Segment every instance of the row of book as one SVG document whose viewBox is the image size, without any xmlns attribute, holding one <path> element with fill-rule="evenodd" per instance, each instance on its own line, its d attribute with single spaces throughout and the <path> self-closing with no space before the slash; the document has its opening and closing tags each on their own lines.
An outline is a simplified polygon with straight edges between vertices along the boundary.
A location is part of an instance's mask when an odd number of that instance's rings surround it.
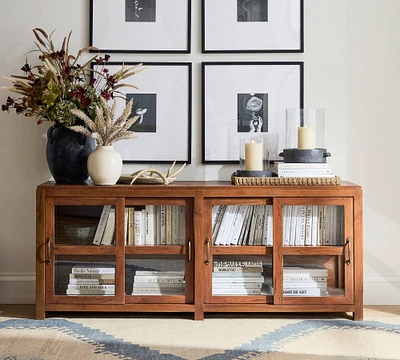
<svg viewBox="0 0 400 360">
<path fill-rule="evenodd" d="M 182 205 L 144 205 L 146 206 L 130 207 L 125 208 L 125 223 L 124 232 L 126 241 L 126 245 L 185 245 L 185 207 Z M 115 207 L 109 205 L 105 205 L 102 210 L 93 240 L 93 244 L 98 245 L 111 245 L 115 243 Z"/>
<path fill-rule="evenodd" d="M 115 295 L 115 268 L 107 267 L 72 267 L 71 273 L 69 275 L 69 282 L 66 291 L 66 295 Z"/>
<path fill-rule="evenodd" d="M 245 245 L 254 246 L 258 245 L 273 246 L 273 240 L 272 205 L 215 205 L 212 209 L 212 236 L 214 245 Z"/>
<path fill-rule="evenodd" d="M 184 295 L 185 291 L 185 277 L 184 270 L 180 271 L 154 271 L 136 270 L 134 277 L 132 295 Z"/>
<path fill-rule="evenodd" d="M 231 261 L 214 261 L 212 276 L 212 294 L 218 296 L 265 295 L 273 295 L 273 273 L 271 264 L 264 264 L 260 261 L 246 261 L 235 260 Z M 328 270 L 324 267 L 298 266 L 283 266 L 283 296 L 328 296 L 327 290 Z M 115 295 L 115 269 L 107 267 L 95 267 L 91 268 L 73 267 L 69 277 L 69 282 L 66 291 L 66 295 Z M 185 275 L 184 270 L 172 271 L 153 271 L 137 270 L 134 275 L 132 295 L 185 295 Z"/>
<path fill-rule="evenodd" d="M 334 246 L 343 244 L 344 230 L 344 221 L 343 206 L 294 205 L 290 206 L 283 206 L 283 246 Z"/>
<path fill-rule="evenodd" d="M 336 175 L 331 171 L 329 163 L 293 163 L 275 162 L 272 167 L 272 171 L 279 177 L 333 177 Z"/>
</svg>

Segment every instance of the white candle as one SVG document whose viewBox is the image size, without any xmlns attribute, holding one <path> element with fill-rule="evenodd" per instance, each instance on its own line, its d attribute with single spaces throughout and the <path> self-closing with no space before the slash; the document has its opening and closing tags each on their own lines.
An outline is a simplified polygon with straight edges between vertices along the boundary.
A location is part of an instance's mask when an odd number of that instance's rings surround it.
<svg viewBox="0 0 400 360">
<path fill-rule="evenodd" d="M 313 128 L 304 126 L 305 127 L 299 127 L 298 130 L 298 149 L 314 149 L 315 147 L 315 141 L 314 130 Z"/>
<path fill-rule="evenodd" d="M 263 143 L 261 142 L 257 142 L 253 140 L 249 143 L 245 143 L 245 170 L 253 170 L 262 171 L 263 169 Z"/>
</svg>

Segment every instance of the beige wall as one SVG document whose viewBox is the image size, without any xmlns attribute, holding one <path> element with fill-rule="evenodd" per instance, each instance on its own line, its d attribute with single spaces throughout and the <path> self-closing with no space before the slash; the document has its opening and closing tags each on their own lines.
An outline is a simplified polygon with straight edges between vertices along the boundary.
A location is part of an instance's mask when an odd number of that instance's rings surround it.
<svg viewBox="0 0 400 360">
<path fill-rule="evenodd" d="M 399 69 L 400 49 L 400 0 L 305 0 L 305 54 L 270 54 L 200 55 L 200 0 L 192 0 L 192 55 L 115 54 L 111 60 L 152 61 L 193 61 L 193 161 L 180 176 L 180 180 L 228 180 L 236 166 L 201 166 L 201 61 L 214 60 L 305 60 L 305 107 L 326 108 L 326 146 L 333 156 L 330 160 L 332 170 L 344 179 L 363 185 L 364 190 L 365 304 L 400 304 L 400 217 L 397 208 L 400 198 L 397 153 L 400 130 L 400 120 L 398 116 L 400 73 Z M 44 154 L 46 125 L 37 126 L 34 120 L 0 112 L 0 187 L 1 191 L 0 212 L 0 303 L 20 302 L 34 302 L 35 242 L 35 189 L 38 184 L 50 178 Z M 60 40 L 73 28 L 73 52 L 88 44 L 89 27 L 89 1 L 79 0 L 60 1 L 48 0 L 19 0 L 7 2 L 7 10 L 0 11 L 0 76 L 17 74 L 24 61 L 24 54 L 33 48 L 32 27 L 43 27 L 47 32 L 57 28 L 55 39 Z M 0 88 L 0 103 L 5 102 L 8 92 Z M 131 172 L 146 165 L 125 167 L 123 172 Z M 0 86 L 7 86 L 7 82 L 1 77 Z"/>
</svg>

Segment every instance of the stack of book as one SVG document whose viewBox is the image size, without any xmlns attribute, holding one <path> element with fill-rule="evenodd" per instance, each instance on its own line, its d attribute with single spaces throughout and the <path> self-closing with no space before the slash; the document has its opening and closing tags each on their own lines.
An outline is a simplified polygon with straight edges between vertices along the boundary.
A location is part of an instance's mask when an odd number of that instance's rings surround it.
<svg viewBox="0 0 400 360">
<path fill-rule="evenodd" d="M 263 270 L 263 263 L 260 261 L 242 261 L 238 260 L 226 261 L 221 261 L 217 260 L 213 262 L 212 285 L 212 295 L 260 295 L 263 282 L 264 282 L 264 278 L 262 274 Z"/>
<path fill-rule="evenodd" d="M 278 177 L 335 177 L 335 174 L 331 172 L 330 167 L 328 163 L 293 163 L 275 162 L 273 165 L 272 171 L 277 174 Z"/>
<path fill-rule="evenodd" d="M 324 267 L 298 266 L 284 266 L 283 271 L 283 296 L 328 296 L 327 289 L 328 270 Z M 264 266 L 264 275 L 266 279 L 272 279 L 272 266 Z M 273 293 L 272 283 L 266 282 L 265 286 L 268 293 Z"/>
<path fill-rule="evenodd" d="M 184 277 L 185 275 L 184 270 L 180 271 L 144 271 L 136 270 L 134 277 L 132 295 L 184 295 L 185 291 L 185 282 Z"/>
<path fill-rule="evenodd" d="M 70 275 L 69 276 L 69 283 L 66 291 L 66 295 L 115 295 L 115 268 L 103 267 L 90 267 L 86 268 L 80 267 L 73 267 Z"/>
</svg>

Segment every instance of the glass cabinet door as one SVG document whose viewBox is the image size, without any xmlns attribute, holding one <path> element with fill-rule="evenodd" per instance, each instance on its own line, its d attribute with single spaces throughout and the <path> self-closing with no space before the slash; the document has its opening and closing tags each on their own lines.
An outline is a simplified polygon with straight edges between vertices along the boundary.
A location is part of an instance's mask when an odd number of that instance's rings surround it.
<svg viewBox="0 0 400 360">
<path fill-rule="evenodd" d="M 46 278 L 48 282 L 46 288 L 46 302 L 51 303 L 82 304 L 89 302 L 93 304 L 112 303 L 122 303 L 123 299 L 124 274 L 123 269 L 123 255 L 119 250 L 124 246 L 121 232 L 123 203 L 121 199 L 100 199 L 50 198 L 46 200 L 47 218 L 46 222 Z"/>
<path fill-rule="evenodd" d="M 333 198 L 321 200 L 296 198 L 297 199 L 275 199 L 276 223 L 276 256 L 277 264 L 275 268 L 276 281 L 275 286 L 275 301 L 282 304 L 299 303 L 309 303 L 309 298 L 313 297 L 313 304 L 332 302 L 339 304 L 353 303 L 353 249 L 352 202 L 347 198 Z"/>
<path fill-rule="evenodd" d="M 207 238 L 205 244 L 205 303 L 231 303 L 244 302 L 265 304 L 272 302 L 272 277 L 264 271 L 272 266 L 273 241 L 273 218 L 272 213 L 273 209 L 271 199 L 235 199 L 235 203 L 225 199 L 206 200 L 206 215 L 204 221 L 204 227 L 207 231 Z"/>
</svg>

